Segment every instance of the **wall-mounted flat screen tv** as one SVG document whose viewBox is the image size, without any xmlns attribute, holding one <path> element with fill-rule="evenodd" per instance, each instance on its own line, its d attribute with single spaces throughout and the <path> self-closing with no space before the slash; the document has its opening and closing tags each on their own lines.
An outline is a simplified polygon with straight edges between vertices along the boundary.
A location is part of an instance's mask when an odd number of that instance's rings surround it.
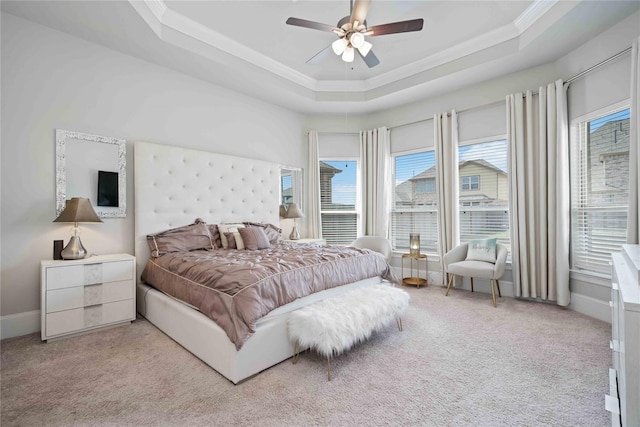
<svg viewBox="0 0 640 427">
<path fill-rule="evenodd" d="M 118 192 L 118 172 L 98 171 L 98 191 L 97 206 L 115 207 L 119 207 Z"/>
</svg>

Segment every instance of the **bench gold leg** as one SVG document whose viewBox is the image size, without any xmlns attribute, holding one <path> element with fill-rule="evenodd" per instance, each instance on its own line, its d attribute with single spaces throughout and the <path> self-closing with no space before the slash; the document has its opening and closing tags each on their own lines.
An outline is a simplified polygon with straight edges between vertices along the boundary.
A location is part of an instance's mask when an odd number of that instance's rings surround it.
<svg viewBox="0 0 640 427">
<path fill-rule="evenodd" d="M 299 344 L 296 340 L 294 354 L 292 361 L 293 364 L 295 364 L 298 362 L 299 352 Z"/>
<path fill-rule="evenodd" d="M 397 325 L 400 332 L 401 331 L 403 330 L 402 320 L 399 316 L 396 320 L 397 321 Z"/>
<path fill-rule="evenodd" d="M 451 286 L 455 275 L 454 274 L 450 274 L 450 277 L 449 282 L 447 288 L 447 292 L 446 290 L 445 296 L 448 296 L 449 291 Z"/>
<path fill-rule="evenodd" d="M 328 381 L 331 381 L 331 371 L 330 356 L 328 356 L 327 359 L 327 375 Z"/>
</svg>

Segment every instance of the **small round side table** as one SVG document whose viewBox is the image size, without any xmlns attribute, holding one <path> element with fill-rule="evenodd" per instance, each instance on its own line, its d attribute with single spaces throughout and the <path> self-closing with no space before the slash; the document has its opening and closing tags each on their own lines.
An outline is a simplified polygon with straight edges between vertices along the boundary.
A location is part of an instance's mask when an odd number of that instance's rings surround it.
<svg viewBox="0 0 640 427">
<path fill-rule="evenodd" d="M 428 276 L 428 270 L 427 255 L 425 254 L 411 255 L 413 254 L 402 254 L 402 283 L 406 285 L 412 285 L 418 288 L 422 285 L 428 286 L 427 278 Z M 420 271 L 419 262 L 424 259 L 425 278 L 420 277 Z M 409 271 L 409 277 L 405 276 L 405 259 L 409 259 L 410 264 Z M 414 265 L 414 260 L 415 262 L 415 268 Z"/>
</svg>

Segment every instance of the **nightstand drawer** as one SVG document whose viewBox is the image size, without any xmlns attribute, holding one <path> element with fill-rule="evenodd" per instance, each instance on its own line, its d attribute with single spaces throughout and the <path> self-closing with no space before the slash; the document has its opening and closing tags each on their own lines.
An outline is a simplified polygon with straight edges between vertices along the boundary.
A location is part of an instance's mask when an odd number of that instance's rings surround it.
<svg viewBox="0 0 640 427">
<path fill-rule="evenodd" d="M 133 261 L 128 261 L 86 263 L 79 265 L 59 266 L 47 268 L 46 275 L 46 289 L 48 290 L 74 287 L 109 282 L 127 280 L 132 280 L 133 268 Z"/>
<path fill-rule="evenodd" d="M 122 281 L 99 284 L 68 288 L 49 290 L 46 294 L 46 312 L 49 313 L 100 304 L 124 300 L 133 298 L 133 291 L 134 287 L 131 280 L 126 280 Z"/>
<path fill-rule="evenodd" d="M 134 301 L 131 299 L 120 301 L 92 306 L 46 314 L 46 333 L 47 337 L 53 337 L 57 335 L 73 332 L 106 325 L 127 320 L 133 320 Z"/>
</svg>

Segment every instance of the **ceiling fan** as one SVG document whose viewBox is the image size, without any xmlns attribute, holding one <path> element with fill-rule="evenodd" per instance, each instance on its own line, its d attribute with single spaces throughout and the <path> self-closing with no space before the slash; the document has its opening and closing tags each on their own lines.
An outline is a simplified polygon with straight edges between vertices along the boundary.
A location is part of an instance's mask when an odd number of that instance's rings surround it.
<svg viewBox="0 0 640 427">
<path fill-rule="evenodd" d="M 365 40 L 366 36 L 370 37 L 407 32 L 420 31 L 423 27 L 423 18 L 367 27 L 366 16 L 371 0 L 350 0 L 351 14 L 339 20 L 335 27 L 330 25 L 293 17 L 287 19 L 286 24 L 336 33 L 338 39 L 308 60 L 307 63 L 315 62 L 322 57 L 331 49 L 337 55 L 341 55 L 344 62 L 353 62 L 356 50 L 363 59 L 367 66 L 371 68 L 379 64 L 379 60 L 372 51 L 372 44 Z"/>
</svg>

